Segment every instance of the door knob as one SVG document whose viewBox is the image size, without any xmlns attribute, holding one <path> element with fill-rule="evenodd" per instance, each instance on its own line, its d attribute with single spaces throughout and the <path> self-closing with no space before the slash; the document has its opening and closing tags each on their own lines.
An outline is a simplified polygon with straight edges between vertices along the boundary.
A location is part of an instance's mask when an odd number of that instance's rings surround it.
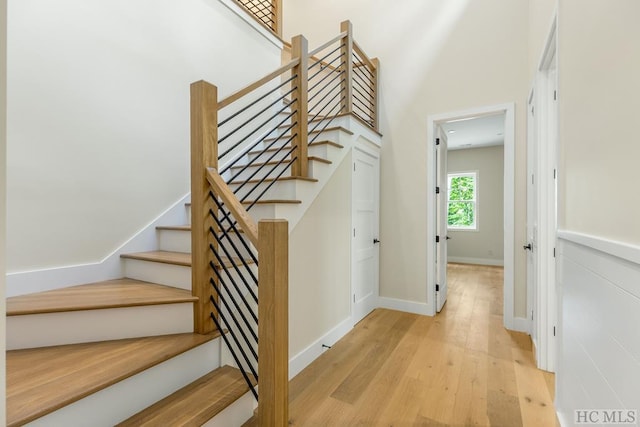
<svg viewBox="0 0 640 427">
<path fill-rule="evenodd" d="M 523 246 L 523 249 L 528 250 L 530 250 L 531 252 L 532 248 L 532 244 L 531 243 L 527 243 L 529 244 Z"/>
<path fill-rule="evenodd" d="M 381 243 L 379 242 L 381 241 L 376 238 L 373 239 L 373 244 L 374 244 Z"/>
</svg>

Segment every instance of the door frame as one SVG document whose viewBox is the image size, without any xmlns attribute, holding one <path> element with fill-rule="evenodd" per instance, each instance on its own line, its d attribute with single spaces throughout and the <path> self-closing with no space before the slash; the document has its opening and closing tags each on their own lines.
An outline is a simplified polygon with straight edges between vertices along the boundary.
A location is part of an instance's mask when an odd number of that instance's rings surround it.
<svg viewBox="0 0 640 427">
<path fill-rule="evenodd" d="M 531 308 L 534 319 L 534 352 L 538 368 L 554 373 L 556 362 L 557 336 L 554 332 L 558 323 L 559 315 L 556 274 L 555 253 L 557 237 L 557 203 L 558 135 L 559 125 L 557 105 L 551 106 L 558 101 L 551 94 L 552 89 L 558 90 L 557 65 L 558 58 L 557 31 L 557 15 L 555 15 L 552 22 L 536 73 L 531 91 L 535 98 L 536 112 L 529 126 L 535 126 L 536 142 L 536 168 L 538 172 L 536 182 L 538 198 L 537 205 L 538 250 L 536 255 L 537 265 L 535 289 L 530 290 L 535 296 L 535 301 Z"/>
<path fill-rule="evenodd" d="M 515 321 L 514 310 L 514 252 L 515 230 L 514 226 L 515 204 L 515 103 L 492 105 L 453 112 L 431 115 L 427 117 L 427 205 L 427 234 L 426 238 L 427 248 L 427 303 L 429 315 L 435 315 L 436 311 L 435 290 L 436 275 L 433 267 L 435 263 L 435 249 L 436 229 L 431 225 L 435 223 L 435 211 L 432 207 L 436 206 L 435 145 L 435 134 L 437 125 L 448 121 L 499 114 L 505 114 L 504 144 L 504 282 L 504 311 L 503 320 L 504 326 L 508 329 L 528 332 L 529 326 Z"/>
</svg>

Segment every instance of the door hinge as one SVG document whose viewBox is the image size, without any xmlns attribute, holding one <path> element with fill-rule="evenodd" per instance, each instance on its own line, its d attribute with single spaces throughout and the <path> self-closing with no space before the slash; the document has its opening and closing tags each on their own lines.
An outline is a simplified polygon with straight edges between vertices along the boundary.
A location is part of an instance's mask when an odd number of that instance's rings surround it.
<svg viewBox="0 0 640 427">
<path fill-rule="evenodd" d="M 356 164 L 354 161 L 353 168 L 354 173 L 356 170 Z"/>
<path fill-rule="evenodd" d="M 435 143 L 436 146 L 440 145 L 440 138 L 436 138 Z"/>
<path fill-rule="evenodd" d="M 556 328 L 554 325 L 553 330 L 553 335 L 555 338 L 556 334 Z"/>
<path fill-rule="evenodd" d="M 553 178 L 556 179 L 557 175 L 557 171 L 558 170 L 554 169 L 553 174 Z"/>
<path fill-rule="evenodd" d="M 531 320 L 534 320 L 534 312 L 532 309 L 531 314 Z"/>
<path fill-rule="evenodd" d="M 557 100 L 557 90 L 554 90 L 554 95 L 553 93 L 554 97 L 554 101 Z"/>
<path fill-rule="evenodd" d="M 354 293 L 353 295 L 353 303 L 357 302 L 356 301 L 356 297 Z"/>
<path fill-rule="evenodd" d="M 553 256 L 555 259 L 556 255 L 556 249 L 554 246 L 553 251 Z"/>
<path fill-rule="evenodd" d="M 439 284 L 436 284 L 436 292 L 439 292 L 440 291 L 440 287 Z"/>
<path fill-rule="evenodd" d="M 437 235 L 436 238 L 436 243 L 439 243 L 440 241 L 440 236 Z"/>
<path fill-rule="evenodd" d="M 436 190 L 436 194 L 439 194 L 440 192 L 440 188 L 441 187 L 437 186 L 435 192 Z"/>
<path fill-rule="evenodd" d="M 534 185 L 534 174 L 532 174 L 531 177 L 532 185 Z"/>
<path fill-rule="evenodd" d="M 356 237 L 356 230 L 354 227 L 353 232 L 353 237 Z"/>
</svg>

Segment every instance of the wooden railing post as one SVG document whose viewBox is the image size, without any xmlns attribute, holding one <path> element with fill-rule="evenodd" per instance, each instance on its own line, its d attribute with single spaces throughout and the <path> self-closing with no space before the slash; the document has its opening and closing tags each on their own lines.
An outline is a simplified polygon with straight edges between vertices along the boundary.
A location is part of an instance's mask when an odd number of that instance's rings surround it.
<svg viewBox="0 0 640 427">
<path fill-rule="evenodd" d="M 282 0 L 271 0 L 272 6 L 272 12 L 274 20 L 274 32 L 280 37 L 282 37 Z"/>
<path fill-rule="evenodd" d="M 217 168 L 218 155 L 217 102 L 217 87 L 204 81 L 199 81 L 191 84 L 191 217 L 192 229 L 191 233 L 192 273 L 192 295 L 199 297 L 194 309 L 194 332 L 204 334 L 214 331 L 215 326 L 209 315 L 213 310 L 211 306 L 210 297 L 215 295 L 209 281 L 211 276 L 210 266 L 213 256 L 209 247 L 211 240 L 209 230 L 214 222 L 209 213 L 210 209 L 217 214 L 217 209 L 212 202 L 209 196 L 210 188 L 207 178 L 207 167 Z"/>
<path fill-rule="evenodd" d="M 352 113 L 353 109 L 352 84 L 353 86 L 353 33 L 352 24 L 349 20 L 341 22 L 341 32 L 345 32 L 347 33 L 344 40 L 344 45 L 341 50 L 342 57 L 345 62 L 344 66 L 345 70 L 344 79 L 341 86 L 342 93 L 344 97 L 341 104 L 341 113 Z"/>
<path fill-rule="evenodd" d="M 259 390 L 258 418 L 260 427 L 284 427 L 288 425 L 288 222 L 284 220 L 261 220 L 258 225 L 259 281 L 259 306 L 258 310 L 259 326 Z"/>
<path fill-rule="evenodd" d="M 379 130 L 379 95 L 380 63 L 378 58 L 374 58 L 370 61 L 374 64 L 373 74 L 374 73 L 373 79 L 372 96 L 372 106 L 373 116 L 372 118 L 374 122 L 372 123 L 374 130 Z"/>
<path fill-rule="evenodd" d="M 291 130 L 292 134 L 296 135 L 292 141 L 292 146 L 296 147 L 293 153 L 297 158 L 291 167 L 291 176 L 304 177 L 308 177 L 308 73 L 308 43 L 305 37 L 299 35 L 292 38 L 292 60 L 299 58 L 300 60 L 298 65 L 292 69 L 292 74 L 297 76 L 292 83 L 292 87 L 296 88 L 292 93 L 292 98 L 298 100 L 293 105 L 295 108 L 295 113 L 292 118 L 292 123 L 297 123 Z"/>
</svg>

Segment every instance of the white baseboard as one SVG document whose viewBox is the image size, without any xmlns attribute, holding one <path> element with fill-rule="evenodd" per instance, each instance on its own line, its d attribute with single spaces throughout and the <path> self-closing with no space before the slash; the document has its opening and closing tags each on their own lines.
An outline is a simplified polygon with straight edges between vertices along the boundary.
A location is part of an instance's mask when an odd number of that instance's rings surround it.
<svg viewBox="0 0 640 427">
<path fill-rule="evenodd" d="M 190 198 L 190 193 L 181 198 L 114 251 L 101 261 L 87 264 L 66 266 L 30 271 L 9 273 L 6 277 L 6 296 L 8 297 L 56 289 L 77 285 L 119 278 L 123 277 L 123 264 L 120 258 L 121 254 L 126 253 L 152 250 L 158 247 L 158 234 L 155 226 L 166 225 L 187 224 L 188 220 L 184 205 Z"/>
<path fill-rule="evenodd" d="M 378 307 L 422 315 L 433 315 L 432 311 L 430 307 L 427 303 L 396 299 L 387 297 L 378 297 Z"/>
<path fill-rule="evenodd" d="M 529 320 L 529 319 L 522 317 L 514 317 L 513 320 L 512 327 L 511 329 L 515 331 L 522 332 L 529 334 L 530 334 L 531 330 L 531 324 Z"/>
<path fill-rule="evenodd" d="M 504 259 L 490 259 L 467 257 L 462 257 L 448 256 L 447 258 L 448 262 L 453 262 L 458 263 L 479 265 L 500 266 L 504 266 Z"/>
<path fill-rule="evenodd" d="M 348 317 L 341 322 L 328 332 L 299 353 L 290 359 L 289 364 L 289 379 L 293 378 L 323 353 L 327 349 L 322 347 L 323 344 L 330 346 L 346 335 L 353 327 L 353 323 L 351 317 Z"/>
</svg>

